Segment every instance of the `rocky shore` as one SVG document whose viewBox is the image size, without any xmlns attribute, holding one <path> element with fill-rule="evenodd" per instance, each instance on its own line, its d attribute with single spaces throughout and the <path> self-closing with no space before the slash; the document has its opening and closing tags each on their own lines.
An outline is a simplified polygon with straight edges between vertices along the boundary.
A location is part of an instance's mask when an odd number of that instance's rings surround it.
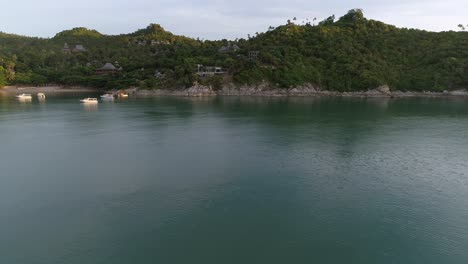
<svg viewBox="0 0 468 264">
<path fill-rule="evenodd" d="M 411 92 L 393 91 L 387 86 L 381 86 L 373 90 L 353 92 L 340 92 L 323 90 L 312 85 L 305 85 L 293 88 L 287 89 L 272 88 L 265 84 L 255 86 L 240 86 L 228 85 L 219 90 L 215 91 L 211 87 L 200 85 L 196 85 L 187 89 L 167 90 L 145 90 L 139 89 L 133 92 L 136 96 L 178 96 L 195 97 L 218 96 L 254 96 L 277 97 L 283 97 L 288 96 L 295 97 L 318 96 L 360 97 L 379 97 L 390 98 L 413 97 L 443 97 L 468 96 L 468 90 L 462 90 L 438 92 Z"/>
<path fill-rule="evenodd" d="M 323 96 L 346 97 L 402 98 L 403 97 L 468 97 L 468 90 L 459 90 L 439 92 L 428 92 L 396 91 L 387 86 L 381 86 L 371 90 L 366 91 L 348 92 L 342 92 L 323 90 L 313 85 L 309 84 L 288 89 L 273 88 L 267 84 L 263 84 L 255 86 L 236 86 L 232 84 L 223 86 L 220 90 L 214 90 L 211 86 L 195 85 L 186 89 L 155 89 L 151 90 L 134 88 L 126 89 L 126 92 L 136 96 L 168 96 L 191 97 L 235 96 L 281 97 L 318 97 Z M 0 89 L 0 92 L 7 93 L 46 93 L 89 92 L 99 92 L 99 89 L 87 87 L 59 86 L 25 87 L 7 86 Z"/>
</svg>

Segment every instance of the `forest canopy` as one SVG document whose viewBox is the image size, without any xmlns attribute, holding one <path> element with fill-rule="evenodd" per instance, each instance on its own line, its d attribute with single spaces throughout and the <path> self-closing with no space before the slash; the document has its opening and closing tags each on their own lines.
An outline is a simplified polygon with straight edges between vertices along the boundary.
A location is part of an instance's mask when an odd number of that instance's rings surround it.
<svg viewBox="0 0 468 264">
<path fill-rule="evenodd" d="M 380 85 L 387 85 L 396 90 L 434 91 L 451 90 L 468 87 L 468 32 L 430 32 L 421 30 L 401 28 L 366 18 L 361 9 L 354 9 L 337 19 L 333 15 L 318 23 L 289 21 L 285 24 L 245 39 L 209 41 L 174 35 L 156 23 L 130 34 L 110 36 L 102 34 L 94 30 L 79 28 L 64 31 L 49 39 L 20 36 L 0 32 L 0 86 L 11 85 L 39 85 L 52 84 L 89 86 L 99 88 L 116 88 L 139 87 L 148 89 L 189 87 L 196 82 L 219 86 L 229 83 L 253 85 L 266 82 L 275 87 L 288 88 L 309 83 L 328 90 L 343 91 L 370 90 Z M 199 74 L 201 65 L 223 70 L 214 76 Z M 98 74 L 105 63 L 111 63 L 116 68 L 108 74 Z"/>
</svg>

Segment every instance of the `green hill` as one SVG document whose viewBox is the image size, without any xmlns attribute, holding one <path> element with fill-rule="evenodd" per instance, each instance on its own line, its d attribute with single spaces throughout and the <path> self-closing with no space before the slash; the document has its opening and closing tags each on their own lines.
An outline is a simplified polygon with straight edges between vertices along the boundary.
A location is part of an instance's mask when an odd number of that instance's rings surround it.
<svg viewBox="0 0 468 264">
<path fill-rule="evenodd" d="M 54 37 L 55 40 L 76 39 L 97 38 L 103 37 L 103 35 L 97 31 L 95 30 L 91 30 L 86 28 L 80 27 L 76 28 L 74 28 L 70 30 L 66 30 L 59 33 Z"/>
<path fill-rule="evenodd" d="M 212 84 L 218 87 L 224 82 L 254 85 L 265 81 L 276 87 L 286 88 L 311 83 L 324 89 L 340 91 L 352 91 L 372 89 L 380 85 L 387 85 L 396 90 L 435 91 L 468 88 L 468 32 L 429 32 L 420 30 L 399 28 L 377 21 L 365 18 L 361 10 L 355 9 L 338 19 L 333 16 L 315 25 L 308 23 L 300 25 L 290 21 L 286 24 L 249 38 L 232 41 L 202 41 L 175 35 L 155 23 L 133 33 L 114 36 L 104 35 L 94 30 L 78 28 L 61 32 L 51 39 L 32 38 L 0 33 L 0 85 L 11 84 L 28 84 L 37 85 L 48 83 L 114 88 L 137 86 L 144 88 L 166 88 L 187 87 L 195 82 Z M 199 64 L 227 69 L 227 74 L 211 77 L 201 77 L 195 74 Z M 116 64 L 124 69 L 112 75 L 96 75 L 95 70 L 107 62 Z M 77 45 L 84 47 L 85 51 L 73 51 Z M 70 52 L 64 51 L 65 42 L 70 47 Z"/>
</svg>

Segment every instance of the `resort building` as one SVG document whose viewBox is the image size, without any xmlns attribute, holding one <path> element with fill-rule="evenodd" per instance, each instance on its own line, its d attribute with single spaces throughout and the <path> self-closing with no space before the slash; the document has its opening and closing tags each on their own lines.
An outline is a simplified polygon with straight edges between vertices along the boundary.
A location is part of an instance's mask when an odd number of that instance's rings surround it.
<svg viewBox="0 0 468 264">
<path fill-rule="evenodd" d="M 75 49 L 74 47 L 73 52 L 77 53 L 80 52 L 84 52 L 88 50 L 82 45 L 75 45 Z"/>
<path fill-rule="evenodd" d="M 253 62 L 257 61 L 259 53 L 261 52 L 258 51 L 249 51 L 248 56 L 249 56 L 249 60 L 251 61 L 255 61 Z"/>
<path fill-rule="evenodd" d="M 171 43 L 168 41 L 163 41 L 155 40 L 151 40 L 151 46 L 160 45 L 168 45 Z"/>
<path fill-rule="evenodd" d="M 223 75 L 227 73 L 227 69 L 225 68 L 214 66 L 204 66 L 200 64 L 197 64 L 196 74 L 201 77 L 211 76 L 218 75 Z"/>
<path fill-rule="evenodd" d="M 111 63 L 106 63 L 104 66 L 96 70 L 96 74 L 100 75 L 109 74 L 114 74 L 119 72 L 122 71 L 122 67 L 118 68 L 116 67 Z"/>
<path fill-rule="evenodd" d="M 66 43 L 65 42 L 63 49 L 62 47 L 62 52 L 66 54 L 70 54 L 71 52 L 71 50 L 68 44 Z"/>
<path fill-rule="evenodd" d="M 161 79 L 165 77 L 165 73 L 164 75 L 161 71 L 157 70 L 156 70 L 154 75 L 157 79 Z"/>
<path fill-rule="evenodd" d="M 225 53 L 236 52 L 240 50 L 240 47 L 238 45 L 234 44 L 235 45 L 230 44 L 229 45 L 221 47 L 219 50 L 220 53 Z"/>
<path fill-rule="evenodd" d="M 69 43 L 65 43 L 62 49 L 62 52 L 66 54 L 76 53 L 88 51 L 87 50 L 83 45 L 75 45 L 75 46 L 72 50 L 70 47 L 68 44 Z"/>
</svg>

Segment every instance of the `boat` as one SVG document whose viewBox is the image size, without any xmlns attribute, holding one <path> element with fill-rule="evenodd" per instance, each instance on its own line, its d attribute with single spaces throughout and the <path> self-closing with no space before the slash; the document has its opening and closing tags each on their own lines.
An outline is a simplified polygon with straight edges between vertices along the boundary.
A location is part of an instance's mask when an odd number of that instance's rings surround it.
<svg viewBox="0 0 468 264">
<path fill-rule="evenodd" d="M 98 102 L 97 98 L 86 98 L 79 101 L 82 103 L 87 104 L 98 104 Z"/>
<path fill-rule="evenodd" d="M 32 99 L 32 95 L 30 94 L 23 94 L 25 93 L 18 95 L 17 94 L 16 98 L 21 99 Z"/>
<path fill-rule="evenodd" d="M 45 99 L 46 97 L 44 93 L 38 93 L 37 96 L 39 99 Z"/>
<path fill-rule="evenodd" d="M 118 97 L 123 98 L 128 98 L 129 97 L 128 93 L 122 92 L 118 94 Z"/>
<path fill-rule="evenodd" d="M 112 100 L 114 99 L 114 95 L 112 94 L 105 94 L 100 96 L 102 100 L 103 99 Z"/>
</svg>

